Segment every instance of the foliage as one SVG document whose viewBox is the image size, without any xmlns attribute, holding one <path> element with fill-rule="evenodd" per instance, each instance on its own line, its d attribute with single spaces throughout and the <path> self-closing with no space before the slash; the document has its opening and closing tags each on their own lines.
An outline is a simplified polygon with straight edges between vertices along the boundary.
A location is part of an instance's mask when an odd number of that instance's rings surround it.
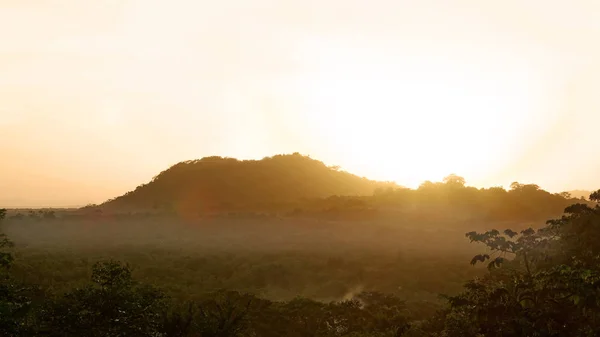
<svg viewBox="0 0 600 337">
<path fill-rule="evenodd" d="M 467 283 L 465 291 L 457 296 L 449 297 L 450 310 L 446 315 L 444 331 L 446 336 L 596 336 L 600 330 L 600 246 L 600 206 L 590 207 L 586 204 L 576 204 L 565 208 L 565 214 L 559 219 L 549 220 L 546 226 L 537 230 L 529 229 L 517 233 L 507 229 L 502 236 L 496 229 L 483 233 L 467 232 L 469 240 L 485 244 L 492 254 L 479 254 L 473 258 L 472 264 L 489 260 L 490 274 L 481 279 L 476 279 Z M 511 255 L 512 260 L 492 259 L 494 254 Z M 599 192 L 593 192 L 589 200 L 598 200 Z"/>
<path fill-rule="evenodd" d="M 13 257 L 11 253 L 3 250 L 8 248 L 12 248 L 14 245 L 7 237 L 4 233 L 0 233 L 0 274 L 8 269 L 9 269 L 12 264 L 13 260 Z"/>
<path fill-rule="evenodd" d="M 509 192 L 501 188 L 477 189 L 466 186 L 463 178 L 452 174 L 441 183 L 426 182 L 417 189 L 382 189 L 368 197 L 332 197 L 304 202 L 303 216 L 321 208 L 331 212 L 390 207 L 407 218 L 419 221 L 419 233 L 397 224 L 398 217 L 391 217 L 394 226 L 384 225 L 386 217 L 358 224 L 347 222 L 311 222 L 306 218 L 294 224 L 298 214 L 285 218 L 261 216 L 248 223 L 240 219 L 198 223 L 184 221 L 183 225 L 200 224 L 205 227 L 185 230 L 172 222 L 166 231 L 159 231 L 150 217 L 141 218 L 139 229 L 126 217 L 123 223 L 116 214 L 93 211 L 93 217 L 67 219 L 65 214 L 31 211 L 28 218 L 11 218 L 4 228 L 16 242 L 26 244 L 16 251 L 5 235 L 0 242 L 3 271 L 0 287 L 0 334 L 10 336 L 201 336 L 205 337 L 346 336 L 414 337 L 419 336 L 597 336 L 600 331 L 600 206 L 600 191 L 590 194 L 590 202 L 572 204 L 567 194 L 551 194 L 532 184 L 512 183 Z M 486 251 L 472 257 L 471 264 L 486 263 L 488 268 L 467 271 L 452 264 L 465 252 L 450 243 L 450 216 L 478 210 L 477 219 L 535 219 L 566 203 L 563 215 L 536 229 L 527 226 L 501 231 L 487 229 L 465 233 L 469 241 L 484 244 Z M 434 232 L 424 231 L 425 206 L 434 213 L 429 220 L 443 219 Z M 446 293 L 447 307 L 430 300 L 437 293 Z M 105 259 L 107 255 L 135 263 L 135 272 L 125 263 Z M 459 292 L 458 283 L 479 274 Z M 70 238 L 69 248 L 56 248 Z M 39 241 L 37 247 L 30 246 L 36 234 Z M 157 226 L 165 227 L 164 219 L 157 222 Z M 213 157 L 209 163 L 222 161 Z M 102 222 L 112 216 L 112 223 Z M 279 241 L 284 236 L 294 240 Z M 290 299 L 290 294 L 303 295 Z M 419 216 L 410 218 L 411 211 Z"/>
<path fill-rule="evenodd" d="M 31 333 L 29 323 L 31 319 L 31 312 L 35 305 L 35 301 L 40 295 L 40 291 L 36 287 L 28 285 L 24 285 L 9 278 L 0 279 L 0 335 L 5 336 L 27 335 Z"/>
<path fill-rule="evenodd" d="M 248 329 L 249 322 L 248 318 L 251 307 L 253 303 L 253 296 L 241 294 L 233 291 L 222 291 L 212 295 L 210 298 L 202 300 L 198 306 L 198 323 L 201 336 L 212 337 L 228 337 L 243 336 Z"/>
<path fill-rule="evenodd" d="M 0 335 L 7 336 L 22 334 L 27 331 L 25 324 L 28 319 L 32 304 L 32 298 L 35 292 L 35 287 L 24 285 L 17 282 L 11 278 L 9 272 L 14 260 L 13 255 L 8 249 L 13 247 L 14 245 L 7 237 L 4 233 L 0 233 Z M 6 217 L 6 209 L 0 209 L 0 222 Z"/>
<path fill-rule="evenodd" d="M 159 328 L 160 314 L 163 309 L 164 294 L 153 287 L 139 284 L 132 279 L 129 266 L 113 261 L 94 264 L 92 268 L 91 284 L 81 288 L 75 289 L 47 305 L 43 310 L 41 316 L 43 320 L 41 330 L 44 335 L 53 336 L 155 336 Z"/>
</svg>

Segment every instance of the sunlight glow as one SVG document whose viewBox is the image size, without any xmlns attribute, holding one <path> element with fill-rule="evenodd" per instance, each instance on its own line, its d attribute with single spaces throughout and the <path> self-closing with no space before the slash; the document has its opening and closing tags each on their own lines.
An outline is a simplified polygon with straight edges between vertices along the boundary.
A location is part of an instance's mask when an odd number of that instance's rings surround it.
<svg viewBox="0 0 600 337">
<path fill-rule="evenodd" d="M 47 199 L 69 204 L 97 203 L 135 188 L 177 162 L 216 155 L 248 159 L 298 152 L 358 175 L 414 187 L 426 180 L 438 181 L 451 172 L 463 176 L 471 186 L 507 185 L 514 181 L 534 182 L 553 192 L 574 189 L 590 189 L 599 183 L 600 160 L 595 147 L 595 128 L 599 123 L 600 27 L 596 18 L 600 3 L 582 0 L 562 2 L 508 0 L 501 2 L 459 0 L 405 1 L 387 0 L 361 1 L 201 0 L 110 0 L 102 1 L 0 1 L 0 100 L 0 136 L 0 150 L 11 164 L 0 167 L 0 187 L 32 205 L 48 205 Z M 18 183 L 25 172 L 33 177 L 35 187 Z M 64 181 L 60 189 L 51 181 Z"/>
<path fill-rule="evenodd" d="M 521 64 L 514 65 L 515 72 L 498 71 L 497 58 L 486 64 L 473 64 L 449 61 L 448 56 L 403 58 L 401 54 L 387 56 L 382 50 L 378 55 L 375 48 L 369 48 L 369 55 L 359 49 L 333 45 L 329 42 L 311 46 L 314 55 L 318 55 L 319 63 L 313 72 L 299 75 L 294 79 L 304 99 L 305 117 L 313 135 L 327 150 L 326 158 L 348 170 L 375 179 L 395 181 L 406 186 L 415 187 L 425 180 L 441 180 L 445 175 L 454 172 L 464 175 L 478 183 L 489 183 L 496 170 L 502 169 L 511 156 L 519 152 L 518 144 L 524 144 L 524 139 L 520 138 L 524 127 L 537 118 L 535 99 L 539 99 L 530 88 L 541 85 L 530 81 L 536 78 Z"/>
</svg>

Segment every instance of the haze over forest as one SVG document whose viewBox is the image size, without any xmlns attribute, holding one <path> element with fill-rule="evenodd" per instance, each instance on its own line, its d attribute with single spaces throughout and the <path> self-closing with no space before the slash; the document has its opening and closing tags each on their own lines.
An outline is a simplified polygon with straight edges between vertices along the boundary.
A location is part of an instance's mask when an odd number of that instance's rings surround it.
<svg viewBox="0 0 600 337">
<path fill-rule="evenodd" d="M 580 189 L 591 190 L 599 185 L 600 158 L 596 152 L 595 126 L 600 122 L 599 80 L 600 32 L 597 16 L 600 6 L 596 1 L 518 1 L 486 2 L 467 0 L 437 1 L 283 1 L 110 0 L 98 2 L 64 1 L 0 1 L 0 124 L 2 163 L 0 170 L 0 191 L 0 206 L 55 207 L 98 203 L 131 190 L 177 162 L 217 155 L 242 159 L 259 159 L 281 153 L 301 152 L 357 175 L 414 188 L 426 180 L 438 181 L 453 172 L 465 177 L 473 187 L 507 186 L 514 181 L 533 182 L 552 192 Z"/>
<path fill-rule="evenodd" d="M 339 337 L 426 337 L 533 336 L 541 330 L 541 336 L 593 336 L 600 330 L 600 262 L 600 189 L 583 200 L 568 193 L 551 193 L 534 184 L 512 182 L 509 189 L 468 187 L 465 178 L 452 174 L 438 182 L 426 181 L 415 189 L 361 178 L 297 153 L 252 160 L 212 157 L 178 163 L 133 190 L 100 204 L 76 209 L 0 210 L 0 306 L 5 314 L 0 317 L 0 334 L 11 336 L 110 336 L 117 332 L 126 336 L 194 337 L 306 336 Z M 469 267 L 469 263 L 487 262 L 488 269 Z"/>
<path fill-rule="evenodd" d="M 0 0 L 0 336 L 56 337 L 600 337 L 600 161 L 597 137 L 600 120 L 600 1 L 362 0 L 101 0 Z"/>
</svg>

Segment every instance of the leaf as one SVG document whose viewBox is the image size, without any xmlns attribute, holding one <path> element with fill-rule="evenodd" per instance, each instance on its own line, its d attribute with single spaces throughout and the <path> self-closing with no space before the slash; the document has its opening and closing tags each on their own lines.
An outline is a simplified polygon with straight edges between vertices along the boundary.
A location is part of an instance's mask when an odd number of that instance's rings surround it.
<svg viewBox="0 0 600 337">
<path fill-rule="evenodd" d="M 501 265 L 505 260 L 503 257 L 497 257 L 494 260 L 490 261 L 489 265 L 488 263 L 488 269 L 490 270 L 494 268 L 499 268 Z"/>
<path fill-rule="evenodd" d="M 491 257 L 487 254 L 480 254 L 473 257 L 470 263 L 471 265 L 475 265 L 479 260 L 479 262 L 483 262 L 486 260 L 490 258 Z"/>
</svg>

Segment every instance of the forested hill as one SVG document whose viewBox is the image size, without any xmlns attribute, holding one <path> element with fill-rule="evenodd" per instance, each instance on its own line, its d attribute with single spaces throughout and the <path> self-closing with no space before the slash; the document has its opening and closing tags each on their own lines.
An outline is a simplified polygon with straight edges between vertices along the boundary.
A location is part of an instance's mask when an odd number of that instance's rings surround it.
<svg viewBox="0 0 600 337">
<path fill-rule="evenodd" d="M 327 166 L 322 162 L 296 153 L 289 155 L 278 155 L 260 160 L 239 160 L 231 158 L 211 157 L 196 160 L 181 162 L 160 173 L 151 182 L 142 185 L 124 195 L 103 203 L 102 208 L 116 210 L 139 210 L 158 209 L 165 210 L 222 211 L 245 209 L 270 209 L 305 199 L 321 198 L 336 195 L 372 195 L 377 188 L 395 186 L 394 184 L 373 181 Z"/>
</svg>

